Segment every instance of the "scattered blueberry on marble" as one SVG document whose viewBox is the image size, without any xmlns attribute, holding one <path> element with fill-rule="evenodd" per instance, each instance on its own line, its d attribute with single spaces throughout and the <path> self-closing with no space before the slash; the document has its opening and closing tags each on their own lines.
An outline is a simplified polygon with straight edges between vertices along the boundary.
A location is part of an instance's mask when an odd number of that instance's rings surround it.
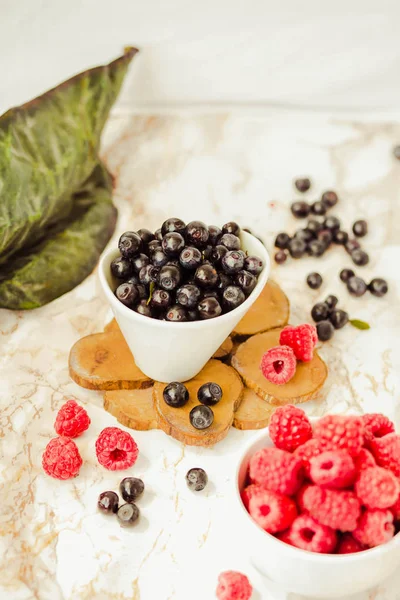
<svg viewBox="0 0 400 600">
<path fill-rule="evenodd" d="M 206 486 L 208 482 L 208 477 L 205 471 L 201 468 L 192 468 L 187 472 L 186 477 L 186 481 L 189 488 L 194 491 L 202 491 Z"/>
</svg>

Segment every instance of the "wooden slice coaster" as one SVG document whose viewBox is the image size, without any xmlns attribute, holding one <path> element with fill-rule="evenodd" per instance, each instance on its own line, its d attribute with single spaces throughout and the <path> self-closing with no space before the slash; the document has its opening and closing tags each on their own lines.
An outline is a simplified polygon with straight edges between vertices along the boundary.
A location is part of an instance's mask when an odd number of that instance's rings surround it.
<svg viewBox="0 0 400 600">
<path fill-rule="evenodd" d="M 235 413 L 234 417 L 233 426 L 238 429 L 243 430 L 252 430 L 261 429 L 267 427 L 275 408 L 258 396 L 254 391 L 249 388 L 245 387 L 242 400 L 239 407 Z"/>
<path fill-rule="evenodd" d="M 289 382 L 281 386 L 270 383 L 262 374 L 260 367 L 262 355 L 269 349 L 279 344 L 280 330 L 274 330 L 253 336 L 239 346 L 232 360 L 232 365 L 239 373 L 248 387 L 252 389 L 264 400 L 274 405 L 294 404 L 308 401 L 317 397 L 326 379 L 328 371 L 326 365 L 315 350 L 313 360 L 307 363 L 298 361 L 295 375 Z"/>
<path fill-rule="evenodd" d="M 290 308 L 289 301 L 279 285 L 269 280 L 258 298 L 235 328 L 231 335 L 238 336 L 248 336 L 256 334 L 276 328 L 283 327 L 288 323 Z"/>
<path fill-rule="evenodd" d="M 107 391 L 104 395 L 104 408 L 115 417 L 123 425 L 132 429 L 144 431 L 157 428 L 157 416 L 154 408 L 153 395 L 153 389 L 150 387 L 146 389 L 124 390 Z"/>
<path fill-rule="evenodd" d="M 189 445 L 202 446 L 211 446 L 223 439 L 227 434 L 234 418 L 234 413 L 239 407 L 243 392 L 243 387 L 240 377 L 234 369 L 217 360 L 211 359 L 197 376 L 184 383 L 189 392 L 189 402 L 182 408 L 173 408 L 167 405 L 163 398 L 163 393 L 166 383 L 156 382 L 153 389 L 154 404 L 156 409 L 159 428 L 176 439 Z M 197 430 L 190 424 L 189 415 L 192 408 L 200 403 L 197 398 L 197 391 L 205 382 L 215 382 L 221 386 L 223 394 L 222 398 L 218 404 L 212 407 L 214 414 L 214 422 L 210 427 L 204 430 Z"/>
</svg>

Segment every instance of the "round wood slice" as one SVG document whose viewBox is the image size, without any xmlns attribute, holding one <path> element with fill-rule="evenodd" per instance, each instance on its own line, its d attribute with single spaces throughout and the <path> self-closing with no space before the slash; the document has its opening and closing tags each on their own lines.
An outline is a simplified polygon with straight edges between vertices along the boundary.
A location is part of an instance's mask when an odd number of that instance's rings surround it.
<svg viewBox="0 0 400 600">
<path fill-rule="evenodd" d="M 115 417 L 123 425 L 132 429 L 144 431 L 157 428 L 157 416 L 154 408 L 153 395 L 153 389 L 150 387 L 146 389 L 124 390 L 107 391 L 104 395 L 104 408 Z"/>
<path fill-rule="evenodd" d="M 98 390 L 109 390 L 145 388 L 151 386 L 152 382 L 137 366 L 126 342 L 119 330 L 85 336 L 72 347 L 69 357 L 69 372 L 72 379 L 79 385 L 86 388 Z"/>
<path fill-rule="evenodd" d="M 234 418 L 234 413 L 239 406 L 243 392 L 243 385 L 239 376 L 234 369 L 217 360 L 211 359 L 197 376 L 184 383 L 189 392 L 189 400 L 185 406 L 180 408 L 173 408 L 167 405 L 163 398 L 163 391 L 167 383 L 155 382 L 153 390 L 154 405 L 158 416 L 158 427 L 176 439 L 189 445 L 200 446 L 211 446 L 223 439 L 227 434 Z M 210 427 L 204 430 L 197 430 L 190 424 L 189 415 L 192 408 L 200 403 L 197 398 L 197 391 L 205 382 L 215 382 L 221 386 L 223 394 L 222 398 L 218 404 L 212 407 L 214 414 L 214 422 Z"/>
<path fill-rule="evenodd" d="M 260 368 L 261 358 L 267 350 L 279 344 L 280 330 L 274 330 L 253 336 L 239 346 L 232 360 L 232 366 L 236 368 L 248 387 L 254 390 L 264 400 L 275 405 L 294 404 L 308 401 L 317 397 L 326 379 L 328 372 L 326 365 L 315 350 L 313 360 L 307 363 L 298 361 L 295 375 L 288 383 L 278 386 L 268 381 L 263 375 Z"/>
<path fill-rule="evenodd" d="M 279 327 L 283 327 L 288 323 L 290 308 L 288 299 L 278 284 L 269 280 L 258 298 L 235 328 L 231 335 L 240 336 L 249 336 Z"/>
<path fill-rule="evenodd" d="M 235 413 L 234 417 L 233 426 L 238 429 L 243 430 L 252 430 L 261 429 L 267 427 L 275 408 L 263 400 L 252 390 L 246 387 L 244 390 L 243 397 L 239 407 Z"/>
</svg>

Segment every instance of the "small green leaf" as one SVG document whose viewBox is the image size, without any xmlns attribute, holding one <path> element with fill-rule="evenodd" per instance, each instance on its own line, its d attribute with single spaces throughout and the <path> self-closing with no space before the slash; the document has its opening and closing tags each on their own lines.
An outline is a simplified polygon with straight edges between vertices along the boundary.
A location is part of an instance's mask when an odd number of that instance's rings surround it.
<svg viewBox="0 0 400 600">
<path fill-rule="evenodd" d="M 155 287 L 155 283 L 154 282 L 150 282 L 150 290 L 148 299 L 146 304 L 149 305 L 150 302 L 152 298 L 153 292 Z"/>
<path fill-rule="evenodd" d="M 368 323 L 361 320 L 356 319 L 352 319 L 349 321 L 352 326 L 360 330 L 366 330 L 370 329 L 370 325 Z"/>
</svg>

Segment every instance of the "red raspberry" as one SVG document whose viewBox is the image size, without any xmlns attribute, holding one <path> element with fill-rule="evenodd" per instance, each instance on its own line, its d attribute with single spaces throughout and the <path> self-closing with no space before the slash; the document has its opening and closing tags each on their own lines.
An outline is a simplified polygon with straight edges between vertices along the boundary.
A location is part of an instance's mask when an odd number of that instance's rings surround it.
<svg viewBox="0 0 400 600">
<path fill-rule="evenodd" d="M 311 486 L 304 492 L 303 501 L 305 507 L 311 515 L 321 523 L 333 529 L 337 529 L 341 531 L 353 531 L 357 525 L 357 520 L 360 515 L 360 502 L 354 493 L 350 491 L 325 489 L 318 486 Z"/>
<path fill-rule="evenodd" d="M 294 455 L 302 459 L 306 474 L 309 476 L 310 470 L 310 461 L 312 457 L 317 456 L 323 452 L 329 450 L 335 449 L 332 443 L 322 439 L 317 438 L 313 438 L 308 441 L 295 450 Z"/>
<path fill-rule="evenodd" d="M 82 459 L 76 445 L 71 439 L 64 437 L 58 437 L 51 440 L 47 445 L 42 457 L 42 465 L 45 472 L 52 477 L 57 479 L 64 480 L 77 476 L 82 463 Z"/>
<path fill-rule="evenodd" d="M 355 484 L 355 492 L 362 503 L 368 508 L 377 508 L 384 509 L 393 506 L 397 499 L 400 493 L 400 486 L 399 482 L 392 472 L 380 467 L 375 466 L 362 470 Z"/>
<path fill-rule="evenodd" d="M 394 521 L 399 521 L 400 519 L 400 494 L 399 496 L 394 504 L 390 508 L 391 511 L 394 517 Z"/>
<path fill-rule="evenodd" d="M 249 509 L 249 503 L 251 496 L 251 495 L 260 487 L 254 484 L 252 484 L 244 488 L 241 492 L 241 498 L 244 505 L 247 510 Z"/>
<path fill-rule="evenodd" d="M 400 477 L 400 436 L 394 433 L 386 435 L 382 438 L 375 438 L 370 441 L 370 449 L 378 465 L 392 471 L 396 477 Z"/>
<path fill-rule="evenodd" d="M 218 580 L 218 584 L 216 592 L 216 596 L 218 600 L 250 600 L 252 593 L 252 587 L 247 577 L 241 573 L 234 571 L 227 571 L 220 574 Z"/>
<path fill-rule="evenodd" d="M 251 480 L 269 490 L 281 493 L 287 495 L 293 495 L 299 488 L 302 482 L 303 476 L 302 461 L 295 456 L 277 448 L 263 448 L 251 457 L 249 467 L 249 472 Z"/>
<path fill-rule="evenodd" d="M 344 533 L 338 545 L 336 552 L 338 554 L 349 554 L 359 552 L 364 550 L 364 547 L 355 539 L 351 533 Z"/>
<path fill-rule="evenodd" d="M 75 400 L 68 400 L 60 409 L 57 415 L 55 423 L 55 430 L 58 435 L 73 438 L 80 436 L 83 432 L 87 430 L 91 422 L 89 417 L 85 409 L 77 404 Z"/>
<path fill-rule="evenodd" d="M 131 467 L 136 461 L 138 454 L 138 448 L 134 440 L 130 434 L 116 427 L 109 427 L 102 430 L 97 439 L 95 444 L 97 459 L 101 465 L 110 470 L 122 470 Z"/>
<path fill-rule="evenodd" d="M 322 439 L 331 442 L 338 449 L 344 449 L 348 451 L 353 458 L 358 455 L 364 443 L 364 427 L 361 417 L 338 415 L 327 415 L 319 420 L 314 427 L 314 437 Z"/>
<path fill-rule="evenodd" d="M 300 513 L 304 513 L 307 512 L 307 511 L 304 505 L 304 494 L 309 487 L 312 487 L 312 484 L 308 483 L 304 483 L 301 487 L 297 493 L 295 498 Z"/>
<path fill-rule="evenodd" d="M 357 472 L 359 472 L 367 468 L 377 466 L 374 458 L 370 451 L 369 452 L 366 448 L 362 448 L 358 456 L 354 458 L 354 462 Z"/>
<path fill-rule="evenodd" d="M 286 531 L 280 532 L 275 535 L 275 537 L 281 541 L 290 545 L 293 545 L 290 538 L 290 529 L 287 529 Z"/>
<path fill-rule="evenodd" d="M 310 324 L 303 324 L 296 327 L 291 326 L 287 326 L 280 332 L 280 344 L 288 346 L 293 350 L 297 359 L 307 363 L 313 359 L 313 351 L 318 339 L 316 331 L 316 327 Z"/>
<path fill-rule="evenodd" d="M 311 516 L 303 514 L 296 518 L 293 522 L 289 532 L 289 538 L 292 545 L 307 551 L 321 553 L 331 553 L 337 545 L 337 536 L 335 531 L 329 527 L 320 523 Z"/>
<path fill-rule="evenodd" d="M 296 358 L 292 349 L 287 346 L 277 346 L 267 351 L 262 358 L 260 367 L 265 378 L 272 383 L 276 385 L 281 385 L 285 384 L 292 379 L 295 374 L 297 365 Z"/>
<path fill-rule="evenodd" d="M 365 442 L 368 443 L 375 438 L 380 438 L 390 433 L 395 432 L 395 428 L 393 422 L 388 419 L 385 415 L 377 413 L 373 413 L 361 416 L 364 424 L 364 430 Z"/>
<path fill-rule="evenodd" d="M 270 533 L 274 533 L 287 529 L 291 524 L 297 515 L 297 510 L 295 502 L 287 496 L 270 491 L 265 489 L 260 486 L 254 486 L 258 489 L 252 491 L 249 501 L 249 512 L 256 523 L 266 531 Z"/>
<path fill-rule="evenodd" d="M 312 437 L 312 427 L 304 411 L 292 405 L 288 405 L 276 409 L 271 418 L 269 426 L 269 434 L 276 447 L 289 452 L 293 452 L 297 447 L 303 444 Z"/>
<path fill-rule="evenodd" d="M 323 487 L 334 489 L 346 488 L 354 482 L 356 475 L 356 471 L 353 459 L 347 451 L 343 450 L 336 450 L 332 451 L 326 451 L 319 455 L 310 459 L 310 475 L 311 479 L 314 483 Z"/>
<path fill-rule="evenodd" d="M 394 535 L 393 515 L 390 510 L 372 509 L 367 509 L 360 517 L 357 528 L 352 532 L 355 539 L 365 546 L 374 547 L 388 542 Z"/>
</svg>

